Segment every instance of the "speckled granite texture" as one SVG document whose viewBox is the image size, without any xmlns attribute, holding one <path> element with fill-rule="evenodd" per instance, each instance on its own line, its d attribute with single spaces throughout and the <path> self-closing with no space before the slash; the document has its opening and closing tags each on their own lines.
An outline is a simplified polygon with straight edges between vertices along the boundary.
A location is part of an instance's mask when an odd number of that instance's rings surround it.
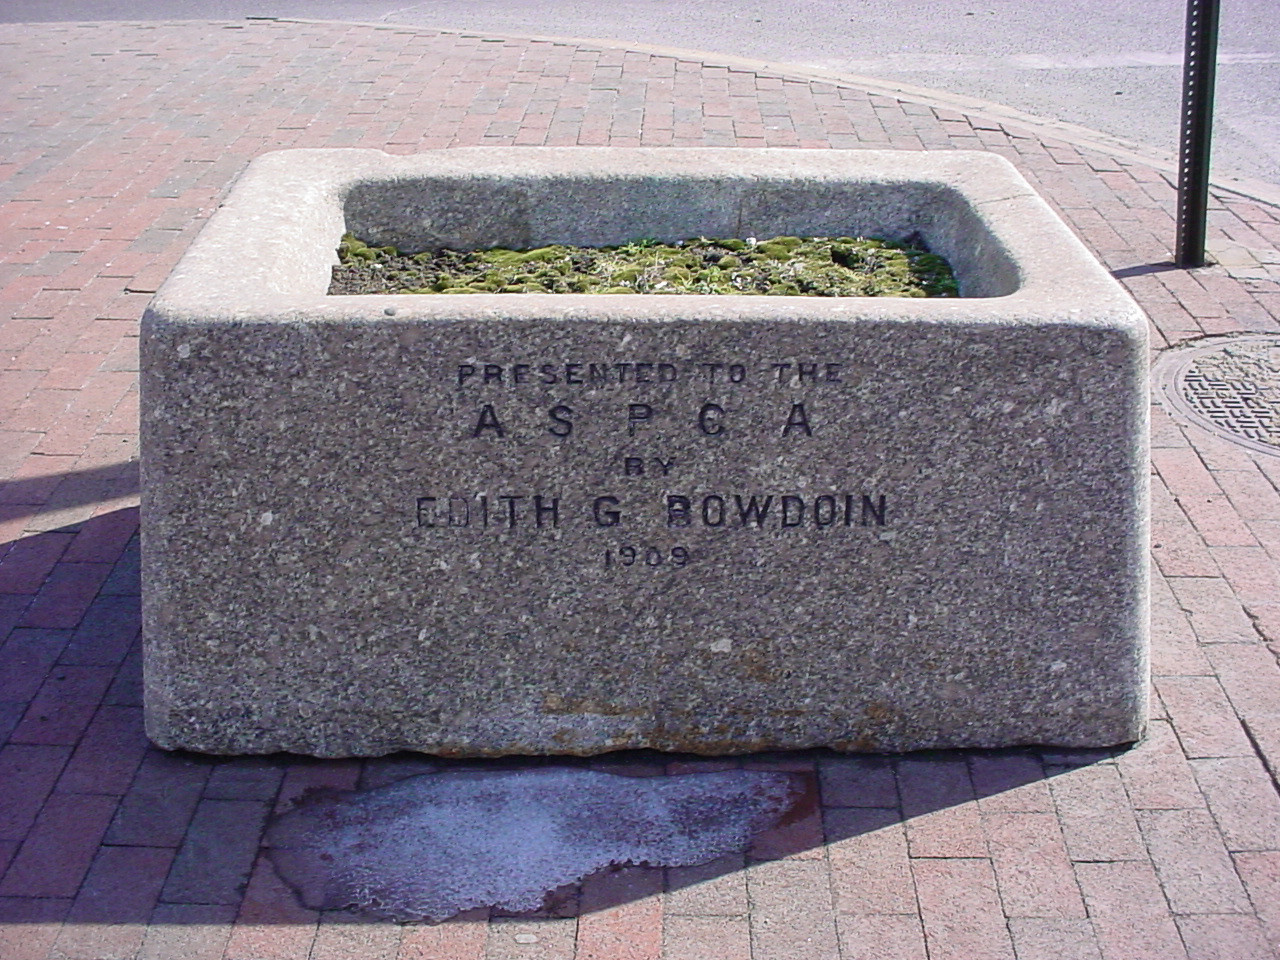
<svg viewBox="0 0 1280 960">
<path fill-rule="evenodd" d="M 984 154 L 742 150 L 482 148 L 397 157 L 366 150 L 299 150 L 266 155 L 252 165 L 154 300 L 142 324 L 144 619 L 147 730 L 158 745 L 210 752 L 375 755 L 406 748 L 451 755 L 590 753 L 633 747 L 713 753 L 821 745 L 864 751 L 1027 744 L 1108 745 L 1137 739 L 1145 723 L 1147 658 L 1146 323 L 1137 308 L 1005 161 Z M 966 298 L 954 300 L 509 295 L 328 297 L 325 289 L 343 230 L 406 247 L 616 243 L 637 237 L 920 234 L 955 266 Z"/>
</svg>

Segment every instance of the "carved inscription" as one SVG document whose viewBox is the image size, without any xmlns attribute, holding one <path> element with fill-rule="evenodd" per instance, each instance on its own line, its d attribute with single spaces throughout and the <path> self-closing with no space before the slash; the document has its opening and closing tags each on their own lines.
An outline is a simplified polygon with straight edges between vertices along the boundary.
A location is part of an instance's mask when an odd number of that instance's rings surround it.
<svg viewBox="0 0 1280 960">
<path fill-rule="evenodd" d="M 854 493 L 812 495 L 761 493 L 720 493 L 668 494 L 654 500 L 635 502 L 613 494 L 601 494 L 575 504 L 553 494 L 455 494 L 417 497 L 416 526 L 424 528 L 468 528 L 489 530 L 542 529 L 552 530 L 573 524 L 602 528 L 641 524 L 672 528 L 698 527 L 755 530 L 799 528 L 882 527 L 888 525 L 888 497 Z"/>
<path fill-rule="evenodd" d="M 726 495 L 710 494 L 700 496 L 668 495 L 666 499 L 667 526 L 675 527 L 700 526 L 713 527 L 737 527 L 760 529 L 770 526 L 785 528 L 809 526 L 816 527 L 886 525 L 887 499 L 884 494 L 874 499 L 869 495 L 845 494 L 808 497 L 795 494 Z"/>
<path fill-rule="evenodd" d="M 517 395 L 530 389 L 572 391 L 582 388 L 599 390 L 624 389 L 658 392 L 677 385 L 698 388 L 746 386 L 774 393 L 770 429 L 783 438 L 813 437 L 821 422 L 813 399 L 775 396 L 788 391 L 838 389 L 844 385 L 844 362 L 824 360 L 779 360 L 702 362 L 657 360 L 619 362 L 593 362 L 457 363 L 453 373 L 454 384 L 464 398 L 484 391 L 485 401 L 477 403 L 463 427 L 466 437 L 505 440 L 518 436 L 513 414 L 507 404 L 490 398 L 495 392 Z M 650 435 L 654 429 L 687 429 L 706 437 L 724 437 L 739 427 L 726 404 L 710 398 L 685 408 L 634 397 L 616 405 L 606 414 L 617 428 L 631 437 Z M 568 399 L 545 407 L 534 430 L 561 438 L 571 438 L 582 421 L 583 412 Z"/>
<path fill-rule="evenodd" d="M 769 361 L 750 362 L 574 362 L 501 364 L 497 363 L 462 363 L 457 365 L 457 385 L 461 387 L 495 386 L 513 388 L 537 384 L 545 386 L 558 385 L 587 386 L 693 382 L 713 384 L 768 380 L 781 386 L 842 383 L 843 362 L 817 361 Z"/>
<path fill-rule="evenodd" d="M 614 425 L 630 437 L 651 435 L 652 429 L 660 427 L 662 420 L 673 416 L 677 427 L 709 437 L 726 436 L 735 427 L 726 406 L 713 401 L 707 401 L 696 407 L 677 410 L 662 408 L 646 402 L 631 402 L 620 405 L 609 416 Z M 794 401 L 775 405 L 776 415 L 770 431 L 784 437 L 814 436 L 818 421 L 811 412 L 812 402 Z M 484 403 L 478 407 L 473 420 L 469 421 L 468 437 L 506 439 L 514 435 L 511 418 L 502 409 L 500 404 Z M 561 439 L 573 436 L 581 415 L 579 409 L 561 402 L 545 409 L 543 422 L 536 429 Z"/>
<path fill-rule="evenodd" d="M 607 568 L 617 566 L 625 568 L 636 566 L 648 568 L 655 568 L 667 566 L 678 568 L 688 565 L 692 558 L 690 550 L 683 546 L 675 546 L 668 550 L 652 546 L 624 544 L 615 548 L 606 548 L 603 557 L 603 565 Z"/>
<path fill-rule="evenodd" d="M 834 359 L 763 359 L 748 361 L 728 358 L 713 362 L 650 358 L 613 362 L 565 359 L 499 363 L 469 360 L 450 367 L 459 437 L 494 445 L 495 453 L 508 444 L 523 446 L 541 434 L 576 444 L 617 437 L 621 450 L 604 448 L 622 485 L 586 493 L 539 489 L 425 491 L 415 500 L 415 523 L 428 536 L 448 536 L 449 531 L 540 532 L 553 536 L 565 530 L 599 530 L 623 535 L 601 546 L 600 565 L 618 572 L 678 570 L 697 564 L 701 547 L 677 541 L 698 531 L 698 542 L 729 531 L 759 535 L 806 531 L 811 535 L 839 536 L 841 531 L 883 528 L 893 523 L 891 494 L 861 489 L 705 489 L 681 480 L 681 459 L 650 448 L 684 432 L 681 458 L 689 454 L 688 444 L 750 439 L 763 431 L 784 448 L 822 434 L 840 419 L 824 415 L 845 406 L 847 362 Z"/>
</svg>

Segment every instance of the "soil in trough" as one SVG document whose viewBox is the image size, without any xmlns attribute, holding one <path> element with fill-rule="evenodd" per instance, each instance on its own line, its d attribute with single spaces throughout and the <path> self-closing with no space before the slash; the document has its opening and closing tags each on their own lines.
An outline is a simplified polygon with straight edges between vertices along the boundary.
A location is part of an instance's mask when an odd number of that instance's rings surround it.
<svg viewBox="0 0 1280 960">
<path fill-rule="evenodd" d="M 338 249 L 340 264 L 334 267 L 330 294 L 598 293 L 605 294 L 719 294 L 848 297 L 957 297 L 957 285 L 947 261 L 929 251 L 917 237 L 906 243 L 860 238 L 804 238 L 783 236 L 766 239 L 691 239 L 669 243 L 643 239 L 617 246 L 597 248 L 554 245 L 525 250 L 499 248 L 472 251 L 438 250 L 408 255 L 391 246 L 371 246 L 348 234 Z"/>
</svg>

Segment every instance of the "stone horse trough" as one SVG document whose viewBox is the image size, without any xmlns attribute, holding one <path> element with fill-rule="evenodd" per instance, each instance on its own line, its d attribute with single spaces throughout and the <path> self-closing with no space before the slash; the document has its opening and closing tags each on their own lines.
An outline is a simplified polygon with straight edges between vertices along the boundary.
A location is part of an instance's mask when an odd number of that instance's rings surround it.
<svg viewBox="0 0 1280 960">
<path fill-rule="evenodd" d="M 1031 744 L 1102 747 L 1138 739 L 1145 723 L 1147 659 L 1147 406 L 1145 320 L 1134 304 L 1004 159 L 977 153 L 698 149 L 479 148 L 394 157 L 368 150 L 287 150 L 255 160 L 157 295 L 142 324 L 145 701 L 149 735 L 160 746 L 226 754 L 289 751 L 328 757 L 416 750 L 440 755 L 583 754 L 642 747 L 709 754 L 820 746 L 855 752 Z M 611 245 L 641 238 L 917 235 L 953 265 L 963 296 L 950 299 L 515 294 L 328 296 L 337 243 L 345 232 L 406 249 Z"/>
</svg>

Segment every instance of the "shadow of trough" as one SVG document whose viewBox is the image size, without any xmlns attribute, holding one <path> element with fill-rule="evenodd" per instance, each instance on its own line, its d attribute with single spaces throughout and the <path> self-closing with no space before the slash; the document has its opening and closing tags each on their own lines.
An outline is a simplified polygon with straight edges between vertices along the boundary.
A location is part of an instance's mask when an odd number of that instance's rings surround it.
<svg viewBox="0 0 1280 960">
<path fill-rule="evenodd" d="M 6 519 L 21 519 L 39 517 L 54 518 L 43 525 L 61 528 L 75 526 L 78 521 L 66 522 L 60 519 L 66 511 L 80 510 L 85 516 L 90 516 L 98 505 L 113 500 L 137 495 L 140 488 L 138 460 L 131 459 L 82 470 L 0 480 L 0 507 Z"/>
<path fill-rule="evenodd" d="M 56 568 L 11 621 L 0 649 L 0 852 L 0 925 L 44 923 L 126 924 L 207 922 L 207 913 L 179 909 L 205 906 L 225 919 L 258 924 L 308 924 L 321 914 L 302 905 L 274 871 L 264 840 L 271 822 L 317 791 L 373 790 L 416 776 L 447 776 L 463 772 L 583 769 L 632 777 L 661 777 L 738 769 L 789 772 L 803 778 L 803 794 L 777 823 L 755 835 L 746 849 L 702 864 L 663 868 L 638 865 L 605 868 L 577 882 L 548 891 L 542 909 L 526 913 L 474 908 L 445 922 L 514 917 L 532 920 L 586 915 L 659 893 L 694 898 L 718 884 L 742 882 L 752 864 L 807 855 L 870 834 L 912 825 L 933 814 L 1029 788 L 1059 774 L 1116 756 L 1121 750 L 1008 749 L 923 752 L 903 755 L 848 755 L 812 750 L 711 758 L 632 750 L 590 758 L 520 758 L 456 760 L 406 753 L 368 759 L 326 760 L 290 755 L 236 758 L 163 751 L 147 743 L 142 727 L 142 687 L 136 507 L 16 540 L 7 554 L 33 549 L 47 537 L 85 537 L 116 554 L 91 600 L 74 622 L 56 628 L 30 625 L 28 613 L 62 604 Z M 324 914 L 332 922 L 393 923 L 334 909 Z M 92 823 L 67 821 L 67 809 L 92 811 Z M 121 889 L 143 890 L 134 898 L 109 895 Z"/>
</svg>

